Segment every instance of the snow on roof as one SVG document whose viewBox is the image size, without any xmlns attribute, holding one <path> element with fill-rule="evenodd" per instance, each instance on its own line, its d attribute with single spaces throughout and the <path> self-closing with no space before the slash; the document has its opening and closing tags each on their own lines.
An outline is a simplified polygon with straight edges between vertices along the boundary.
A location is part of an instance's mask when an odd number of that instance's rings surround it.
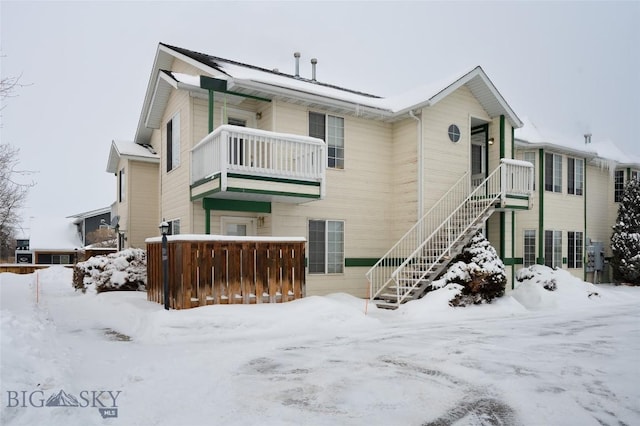
<svg viewBox="0 0 640 426">
<path fill-rule="evenodd" d="M 167 236 L 167 241 L 247 241 L 251 242 L 255 241 L 262 242 L 306 242 L 306 238 L 302 237 L 287 237 L 265 236 L 233 236 L 206 234 L 180 234 Z M 158 236 L 159 237 L 151 237 L 146 239 L 145 242 L 150 243 L 162 242 L 162 237 Z"/>
<path fill-rule="evenodd" d="M 115 147 L 118 151 L 120 155 L 123 155 L 139 157 L 155 158 L 159 158 L 159 156 L 151 146 L 146 147 L 130 141 L 124 141 L 114 140 L 113 143 Z"/>
<path fill-rule="evenodd" d="M 172 50 L 193 60 L 197 61 L 195 65 L 202 64 L 217 78 L 227 80 L 229 90 L 235 91 L 248 90 L 249 92 L 262 91 L 288 92 L 291 97 L 300 98 L 311 97 L 317 101 L 345 103 L 357 108 L 370 108 L 369 114 L 381 114 L 384 118 L 395 117 L 412 109 L 434 104 L 452 91 L 463 85 L 468 85 L 491 116 L 505 114 L 515 127 L 519 127 L 521 122 L 479 66 L 464 73 L 460 73 L 453 77 L 427 85 L 423 85 L 399 95 L 386 98 L 288 74 L 201 53 L 160 43 L 160 47 Z M 170 73 L 177 82 L 199 87 L 199 76 L 177 73 Z"/>
<path fill-rule="evenodd" d="M 34 217 L 31 223 L 30 234 L 30 250 L 71 251 L 82 248 L 83 244 L 76 227 L 69 219 L 56 217 Z"/>
<path fill-rule="evenodd" d="M 104 207 L 102 208 L 75 214 L 73 215 L 67 216 L 67 218 L 75 218 L 82 219 L 96 216 L 111 212 L 111 208 L 109 205 L 108 207 Z"/>
<path fill-rule="evenodd" d="M 108 160 L 106 171 L 110 173 L 115 173 L 117 170 L 119 159 L 122 157 L 133 157 L 137 159 L 148 161 L 159 161 L 160 157 L 150 145 L 144 145 L 128 141 L 114 140 L 113 139 Z"/>
<path fill-rule="evenodd" d="M 612 141 L 604 141 L 587 144 L 584 143 L 584 139 L 576 137 L 569 137 L 556 132 L 541 128 L 527 117 L 523 117 L 524 127 L 515 130 L 515 136 L 516 140 L 535 146 L 540 146 L 560 149 L 583 154 L 587 157 L 596 157 L 600 159 L 609 160 L 626 165 L 636 165 L 640 166 L 640 157 L 628 154 L 624 152 Z"/>
</svg>

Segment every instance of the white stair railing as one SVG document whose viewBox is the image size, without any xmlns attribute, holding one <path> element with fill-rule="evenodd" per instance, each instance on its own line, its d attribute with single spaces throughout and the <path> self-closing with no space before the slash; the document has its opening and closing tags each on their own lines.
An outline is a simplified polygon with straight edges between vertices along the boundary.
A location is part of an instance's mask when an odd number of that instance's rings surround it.
<svg viewBox="0 0 640 426">
<path fill-rule="evenodd" d="M 481 183 L 471 191 L 468 174 L 464 175 L 366 274 L 370 284 L 370 296 L 372 300 L 391 287 L 395 287 L 395 303 L 400 304 L 431 273 L 436 269 L 447 256 L 451 257 L 451 249 L 471 231 L 475 232 L 478 220 L 486 220 L 485 214 L 498 203 L 503 207 L 507 193 L 530 195 L 533 184 L 533 166 L 529 163 L 516 160 L 502 159 L 500 165 Z"/>
</svg>

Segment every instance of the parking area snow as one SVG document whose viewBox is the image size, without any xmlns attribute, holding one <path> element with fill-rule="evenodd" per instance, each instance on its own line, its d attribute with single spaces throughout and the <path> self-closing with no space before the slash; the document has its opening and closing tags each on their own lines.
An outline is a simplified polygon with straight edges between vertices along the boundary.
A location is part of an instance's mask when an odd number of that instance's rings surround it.
<svg viewBox="0 0 640 426">
<path fill-rule="evenodd" d="M 161 305 L 147 301 L 144 292 L 74 292 L 71 270 L 63 267 L 51 267 L 29 275 L 0 274 L 1 359 L 2 425 L 102 425 L 300 425 L 454 425 L 640 424 L 640 288 L 585 283 L 564 272 L 541 267 L 533 270 L 515 290 L 490 304 L 458 308 L 449 307 L 448 302 L 459 289 L 450 284 L 394 311 L 380 310 L 362 300 L 343 294 L 310 297 L 283 304 L 212 306 L 180 311 L 165 311 Z M 543 287 L 554 280 L 555 292 Z"/>
</svg>

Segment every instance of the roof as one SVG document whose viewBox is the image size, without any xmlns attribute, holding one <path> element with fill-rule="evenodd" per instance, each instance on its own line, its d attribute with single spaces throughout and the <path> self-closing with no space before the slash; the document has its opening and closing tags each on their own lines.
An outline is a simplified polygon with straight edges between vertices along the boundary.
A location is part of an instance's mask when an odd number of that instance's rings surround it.
<svg viewBox="0 0 640 426">
<path fill-rule="evenodd" d="M 157 50 L 135 138 L 137 144 L 149 143 L 153 128 L 159 128 L 162 115 L 172 89 L 184 89 L 203 97 L 207 92 L 198 86 L 198 76 L 170 72 L 173 60 L 177 58 L 195 67 L 205 75 L 227 81 L 227 90 L 240 94 L 293 102 L 315 108 L 322 108 L 330 111 L 356 115 L 365 118 L 388 121 L 396 121 L 407 117 L 411 110 L 433 106 L 462 86 L 467 86 L 492 119 L 503 114 L 513 127 L 521 127 L 522 123 L 480 66 L 437 85 L 422 86 L 403 94 L 386 98 L 363 92 L 312 80 L 264 68 L 160 43 Z"/>
<path fill-rule="evenodd" d="M 160 157 L 150 145 L 144 145 L 127 141 L 119 141 L 113 140 L 111 146 L 106 171 L 110 173 L 116 173 L 117 171 L 119 160 L 122 158 L 127 158 L 140 161 L 153 162 L 159 162 Z"/>
<path fill-rule="evenodd" d="M 71 251 L 82 248 L 83 244 L 75 224 L 67 218 L 49 217 L 37 217 L 32 220 L 30 230 L 30 249 L 38 251 Z"/>
<path fill-rule="evenodd" d="M 108 207 L 104 207 L 102 208 L 89 211 L 75 214 L 73 215 L 67 216 L 67 218 L 82 219 L 84 219 L 101 215 L 112 212 L 111 211 L 111 207 L 109 205 Z"/>
<path fill-rule="evenodd" d="M 617 167 L 640 167 L 640 157 L 623 152 L 616 144 L 611 141 L 603 141 L 586 144 L 581 134 L 579 137 L 570 137 L 547 129 L 543 129 L 539 126 L 531 121 L 527 116 L 523 120 L 523 127 L 515 130 L 515 139 L 516 145 L 522 148 L 547 149 L 595 160 L 604 160 L 604 162 L 615 162 Z"/>
</svg>

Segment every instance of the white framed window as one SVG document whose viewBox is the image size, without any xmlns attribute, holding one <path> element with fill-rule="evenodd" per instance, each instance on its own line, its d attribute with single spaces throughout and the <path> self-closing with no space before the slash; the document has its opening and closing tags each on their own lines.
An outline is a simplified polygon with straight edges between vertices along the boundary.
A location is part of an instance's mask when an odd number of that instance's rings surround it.
<svg viewBox="0 0 640 426">
<path fill-rule="evenodd" d="M 583 195 L 584 169 L 584 163 L 583 159 L 573 158 L 569 157 L 567 160 L 567 175 L 568 193 L 575 195 Z"/>
<path fill-rule="evenodd" d="M 169 230 L 167 235 L 176 235 L 180 234 L 180 219 L 173 219 L 166 222 L 169 224 Z"/>
<path fill-rule="evenodd" d="M 126 198 L 126 180 L 125 169 L 123 168 L 119 171 L 118 180 L 118 190 L 119 202 L 124 202 Z"/>
<path fill-rule="evenodd" d="M 527 267 L 536 264 L 536 230 L 524 230 L 524 242 L 523 261 L 524 267 Z"/>
<path fill-rule="evenodd" d="M 344 169 L 344 151 L 345 147 L 344 134 L 344 118 L 315 112 L 309 112 L 309 136 L 315 137 L 326 141 L 328 151 L 327 164 L 328 168 Z"/>
<path fill-rule="evenodd" d="M 583 268 L 583 232 L 576 232 L 568 231 L 568 268 Z"/>
<path fill-rule="evenodd" d="M 555 192 L 562 193 L 562 156 L 560 155 L 549 153 L 545 153 L 545 190 Z"/>
<path fill-rule="evenodd" d="M 180 165 L 180 115 L 178 111 L 172 119 L 167 122 L 166 127 L 166 150 L 167 154 L 166 159 L 166 170 L 168 172 L 176 168 Z"/>
<path fill-rule="evenodd" d="M 630 179 L 635 180 L 639 180 L 640 182 L 640 171 L 636 170 L 632 170 L 630 174 Z"/>
<path fill-rule="evenodd" d="M 624 170 L 616 170 L 614 176 L 614 202 L 621 202 L 623 197 L 624 187 Z"/>
<path fill-rule="evenodd" d="M 308 267 L 310 274 L 332 274 L 344 272 L 344 221 L 334 220 L 309 220 L 308 227 L 309 236 L 308 241 L 309 260 Z"/>
<path fill-rule="evenodd" d="M 534 151 L 527 151 L 523 153 L 523 160 L 528 162 L 532 164 L 534 167 L 534 178 L 533 189 L 535 192 L 536 186 L 535 174 L 536 168 L 536 159 L 537 153 Z"/>
<path fill-rule="evenodd" d="M 239 217 L 223 216 L 221 219 L 221 235 L 238 236 L 255 236 L 257 232 L 256 229 L 256 218 L 248 217 Z"/>
<path fill-rule="evenodd" d="M 545 230 L 545 244 L 544 248 L 545 254 L 545 265 L 554 268 L 562 268 L 562 231 L 549 230 Z"/>
</svg>

